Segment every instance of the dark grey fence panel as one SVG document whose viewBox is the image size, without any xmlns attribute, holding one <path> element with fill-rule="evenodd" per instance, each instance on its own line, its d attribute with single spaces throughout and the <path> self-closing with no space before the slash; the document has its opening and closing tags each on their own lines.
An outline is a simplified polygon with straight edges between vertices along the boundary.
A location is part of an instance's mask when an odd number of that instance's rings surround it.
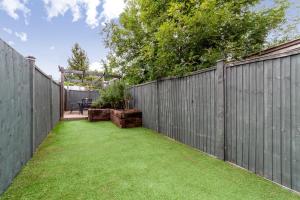
<svg viewBox="0 0 300 200">
<path fill-rule="evenodd" d="M 227 125 L 226 137 L 227 141 L 230 137 L 231 142 L 226 142 L 227 156 L 227 160 L 241 166 L 278 183 L 295 190 L 300 191 L 300 150 L 299 146 L 300 142 L 300 115 L 299 102 L 300 90 L 299 86 L 300 74 L 300 55 L 293 55 L 254 62 L 247 64 L 228 67 L 226 69 L 227 78 L 226 81 L 226 89 L 227 93 L 226 100 L 226 127 Z M 234 129 L 235 123 L 237 126 L 237 133 Z M 234 107 L 237 106 L 237 111 Z"/>
<path fill-rule="evenodd" d="M 91 91 L 85 91 L 69 90 L 65 90 L 65 110 L 71 110 L 73 106 L 73 109 L 77 109 L 78 111 L 79 107 L 78 102 L 81 102 L 83 98 L 89 98 L 93 100 L 93 101 L 97 99 L 99 96 L 99 91 L 95 90 Z"/>
<path fill-rule="evenodd" d="M 35 150 L 59 119 L 59 87 L 54 83 L 51 88 L 52 80 L 46 76 L 38 69 L 36 69 L 33 63 L 21 55 L 0 39 L 0 78 L 1 82 L 0 87 L 0 171 L 0 195 L 9 185 L 25 163 L 30 159 Z"/>
<path fill-rule="evenodd" d="M 166 79 L 153 82 L 132 87 L 130 90 L 133 99 L 130 105 L 143 111 L 143 123 L 145 127 L 158 131 L 169 137 L 199 149 L 213 155 L 217 155 L 218 151 L 215 149 L 218 148 L 216 137 L 216 100 L 216 82 L 217 84 L 215 68 L 201 73 L 200 73 L 180 78 Z"/>
<path fill-rule="evenodd" d="M 142 101 L 138 102 L 140 101 L 132 101 L 132 102 L 131 106 L 143 110 L 147 110 L 143 115 L 143 125 L 148 128 L 152 129 L 157 130 L 157 109 L 156 104 L 157 106 L 157 102 L 156 96 L 157 98 L 156 87 L 157 87 L 156 83 L 150 83 L 146 85 L 145 85 L 143 90 L 140 89 L 140 87 L 132 88 L 130 92 L 130 93 L 133 98 L 134 99 L 138 99 Z M 137 98 L 138 95 L 141 98 Z"/>
<path fill-rule="evenodd" d="M 22 167 L 31 157 L 31 113 L 30 79 L 30 67 L 28 61 L 13 49 L 1 40 L 0 41 L 0 81 L 1 79 L 0 88 L 0 125 L 0 194 L 2 193 Z"/>
<path fill-rule="evenodd" d="M 135 86 L 130 89 L 134 101 L 131 105 L 143 111 L 145 127 L 157 130 L 169 137 L 199 149 L 222 159 L 225 152 L 225 159 L 273 181 L 300 192 L 300 78 L 300 55 L 295 52 L 288 54 L 262 58 L 256 60 L 237 63 L 225 66 L 220 61 L 215 69 L 184 77 L 165 79 L 147 84 Z"/>
</svg>

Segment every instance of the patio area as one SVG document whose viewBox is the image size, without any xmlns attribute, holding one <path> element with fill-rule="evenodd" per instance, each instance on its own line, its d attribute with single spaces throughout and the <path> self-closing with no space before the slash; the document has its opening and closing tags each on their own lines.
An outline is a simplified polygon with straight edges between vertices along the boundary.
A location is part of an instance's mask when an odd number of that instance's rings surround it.
<svg viewBox="0 0 300 200">
<path fill-rule="evenodd" d="M 64 121 L 75 120 L 79 120 L 88 119 L 88 111 L 86 110 L 84 110 L 82 115 L 80 112 L 81 111 L 65 111 L 64 114 Z"/>
<path fill-rule="evenodd" d="M 123 129 L 118 128 L 110 122 L 102 122 L 92 123 L 85 121 L 65 121 L 58 124 L 39 148 L 37 152 L 23 169 L 0 199 L 2 200 L 21 199 L 136 199 L 228 199 L 268 199 L 272 200 L 281 199 L 300 199 L 299 196 L 277 185 L 254 174 L 241 169 L 220 160 L 215 159 L 188 146 L 179 143 L 148 129 L 143 128 Z"/>
</svg>

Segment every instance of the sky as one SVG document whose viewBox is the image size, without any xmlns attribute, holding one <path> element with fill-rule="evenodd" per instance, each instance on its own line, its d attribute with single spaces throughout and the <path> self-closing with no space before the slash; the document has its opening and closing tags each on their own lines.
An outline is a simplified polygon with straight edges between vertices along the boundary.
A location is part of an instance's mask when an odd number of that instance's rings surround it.
<svg viewBox="0 0 300 200">
<path fill-rule="evenodd" d="M 125 6 L 123 0 L 0 0 L 0 38 L 10 45 L 24 56 L 30 55 L 36 57 L 36 62 L 38 67 L 48 74 L 53 76 L 55 80 L 59 79 L 60 75 L 58 71 L 58 65 L 67 67 L 67 60 L 71 55 L 71 48 L 77 41 L 87 53 L 91 64 L 90 68 L 94 69 L 101 70 L 100 60 L 105 58 L 108 51 L 104 46 L 101 31 L 104 22 L 113 19 L 117 19 Z"/>
<path fill-rule="evenodd" d="M 38 67 L 48 74 L 53 76 L 55 80 L 59 79 L 58 65 L 67 67 L 67 60 L 71 55 L 71 47 L 77 42 L 88 54 L 91 69 L 102 70 L 100 60 L 105 58 L 108 52 L 104 45 L 101 30 L 105 22 L 111 20 L 117 20 L 120 14 L 124 10 L 125 5 L 123 0 L 0 0 L 0 38 L 5 41 L 24 56 L 30 55 L 36 57 L 36 62 Z M 300 15 L 299 11 L 300 0 L 290 0 L 292 4 L 287 13 L 287 18 L 292 18 Z M 264 0 L 265 6 L 271 6 L 273 0 Z"/>
</svg>

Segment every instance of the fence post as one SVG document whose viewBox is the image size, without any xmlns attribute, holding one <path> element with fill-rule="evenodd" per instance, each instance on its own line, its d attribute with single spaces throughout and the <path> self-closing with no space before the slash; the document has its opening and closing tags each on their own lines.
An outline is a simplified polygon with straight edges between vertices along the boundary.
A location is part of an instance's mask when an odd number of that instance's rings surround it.
<svg viewBox="0 0 300 200">
<path fill-rule="evenodd" d="M 65 100 L 64 93 L 64 68 L 59 66 L 60 67 L 58 67 L 61 73 L 60 91 L 60 120 L 63 120 L 64 115 L 64 111 L 65 107 L 64 109 L 65 105 L 64 107 Z"/>
<path fill-rule="evenodd" d="M 52 94 L 53 96 L 52 91 L 52 77 L 50 74 L 49 78 L 50 84 L 49 92 L 50 96 L 49 94 L 50 98 L 50 130 L 54 127 L 53 122 L 53 99 Z"/>
<path fill-rule="evenodd" d="M 36 110 L 35 112 L 35 57 L 31 56 L 26 57 L 27 61 L 28 60 L 30 67 L 31 70 L 30 75 L 31 80 L 30 85 L 30 89 L 31 89 L 30 93 L 31 97 L 31 105 L 32 103 L 31 110 L 31 156 L 32 156 L 35 150 L 35 114 Z"/>
<path fill-rule="evenodd" d="M 225 116 L 225 98 L 224 94 L 225 94 L 224 90 L 225 86 L 224 71 L 224 62 L 225 61 L 221 60 L 217 62 L 217 67 L 216 71 L 217 81 L 217 117 L 216 128 L 217 126 L 216 133 L 216 156 L 220 159 L 224 160 L 225 158 L 225 119 L 224 114 Z"/>
</svg>

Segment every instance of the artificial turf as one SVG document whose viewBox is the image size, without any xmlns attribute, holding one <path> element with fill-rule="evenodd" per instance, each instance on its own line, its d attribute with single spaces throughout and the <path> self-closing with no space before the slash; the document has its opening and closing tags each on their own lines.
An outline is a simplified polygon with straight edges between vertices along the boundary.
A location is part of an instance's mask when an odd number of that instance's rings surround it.
<svg viewBox="0 0 300 200">
<path fill-rule="evenodd" d="M 26 199 L 30 200 L 39 199 L 118 199 L 135 199 L 139 200 L 146 199 L 178 199 L 182 200 L 191 199 L 220 199 L 224 200 L 267 199 L 273 200 L 280 199 L 286 200 L 293 199 L 300 199 L 297 195 L 253 174 L 224 162 L 208 156 L 192 148 L 176 142 L 145 128 L 121 129 L 109 122 L 90 123 L 86 121 L 60 122 L 53 131 L 43 143 L 37 152 L 20 173 L 9 188 L 0 199 Z"/>
</svg>

